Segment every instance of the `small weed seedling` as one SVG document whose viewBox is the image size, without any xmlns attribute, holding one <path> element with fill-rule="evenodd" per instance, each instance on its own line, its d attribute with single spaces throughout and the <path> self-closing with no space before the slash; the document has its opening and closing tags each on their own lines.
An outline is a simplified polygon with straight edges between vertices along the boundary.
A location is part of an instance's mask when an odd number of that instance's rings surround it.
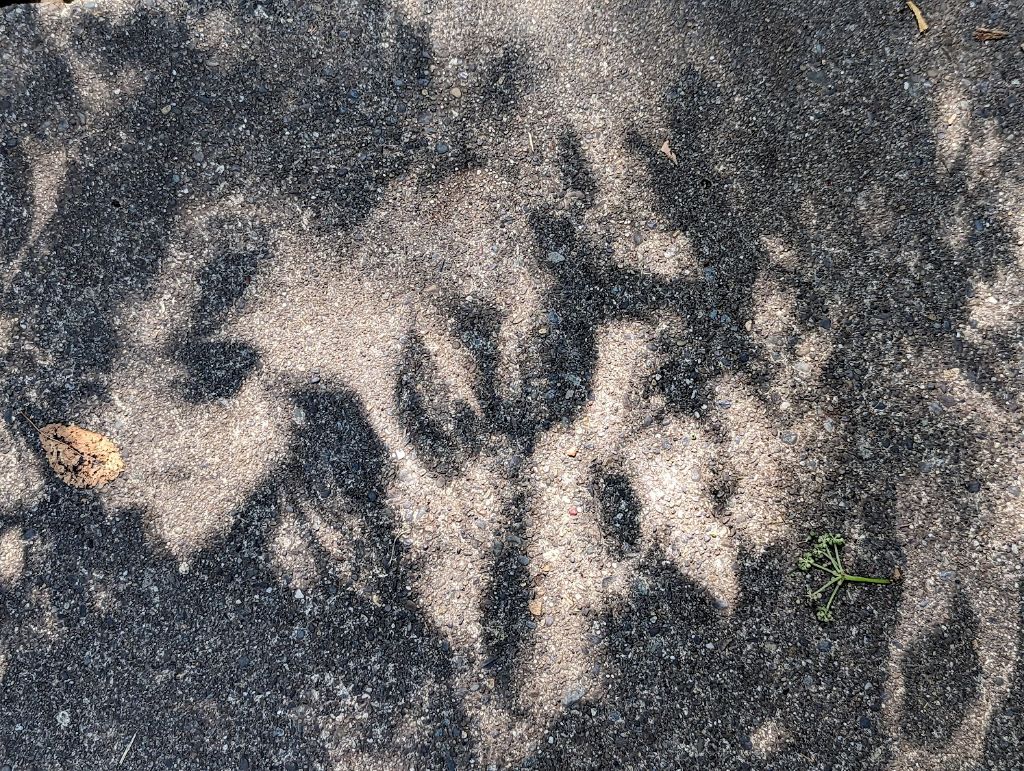
<svg viewBox="0 0 1024 771">
<path fill-rule="evenodd" d="M 847 573 L 841 561 L 840 551 L 845 542 L 843 536 L 832 534 L 818 536 L 812 548 L 801 556 L 798 561 L 798 568 L 804 572 L 809 572 L 813 568 L 829 575 L 829 580 L 819 588 L 808 593 L 807 597 L 812 602 L 819 604 L 815 614 L 819 621 L 828 622 L 835 620 L 832 611 L 833 604 L 840 589 L 847 583 L 876 584 L 890 584 L 890 579 L 858 576 Z M 820 604 L 823 594 L 831 589 L 828 600 L 824 605 Z"/>
</svg>

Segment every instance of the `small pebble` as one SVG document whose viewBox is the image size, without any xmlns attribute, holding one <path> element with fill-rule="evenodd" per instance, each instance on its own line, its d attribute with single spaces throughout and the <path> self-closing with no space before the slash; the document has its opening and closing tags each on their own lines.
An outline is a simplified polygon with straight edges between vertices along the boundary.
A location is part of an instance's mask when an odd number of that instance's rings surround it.
<svg viewBox="0 0 1024 771">
<path fill-rule="evenodd" d="M 462 94 L 461 88 L 457 86 L 450 90 L 451 95 L 456 98 L 461 98 Z"/>
<path fill-rule="evenodd" d="M 581 700 L 584 694 L 584 689 L 578 685 L 567 690 L 563 696 L 562 702 L 563 706 L 569 706 Z"/>
<path fill-rule="evenodd" d="M 966 488 L 968 492 L 972 493 L 976 493 L 980 492 L 981 488 L 981 482 L 976 480 L 971 480 L 966 484 Z"/>
</svg>

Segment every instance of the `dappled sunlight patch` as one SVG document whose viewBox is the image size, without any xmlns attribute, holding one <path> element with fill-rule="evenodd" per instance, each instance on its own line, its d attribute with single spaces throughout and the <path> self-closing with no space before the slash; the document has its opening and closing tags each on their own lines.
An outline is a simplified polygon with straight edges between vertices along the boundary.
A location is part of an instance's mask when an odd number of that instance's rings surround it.
<svg viewBox="0 0 1024 771">
<path fill-rule="evenodd" d="M 284 402 L 271 400 L 261 384 L 249 381 L 232 401 L 193 406 L 181 400 L 152 369 L 121 380 L 113 390 L 112 405 L 105 409 L 128 466 L 120 479 L 101 493 L 116 507 L 144 507 L 155 535 L 177 556 L 183 556 L 207 546 L 213 538 L 224 535 L 231 526 L 233 513 L 273 468 L 287 446 L 290 415 Z"/>
<path fill-rule="evenodd" d="M 190 43 L 195 49 L 211 55 L 219 55 L 233 61 L 240 53 L 239 46 L 244 40 L 245 34 L 238 18 L 223 9 L 212 9 L 186 26 Z"/>
<path fill-rule="evenodd" d="M 21 527 L 12 526 L 0 529 L 0 588 L 13 589 L 19 581 L 24 571 L 26 559 L 24 542 Z"/>
<path fill-rule="evenodd" d="M 970 317 L 970 322 L 962 333 L 965 338 L 974 342 L 982 341 L 986 333 L 993 332 L 1013 335 L 1016 331 L 1024 314 L 1024 298 L 1021 294 L 1019 286 L 1024 277 L 1024 258 L 1018 258 L 1018 264 L 1012 269 L 1001 269 L 998 276 L 992 281 L 976 281 L 971 298 L 966 302 Z"/>
<path fill-rule="evenodd" d="M 797 328 L 795 312 L 796 295 L 795 291 L 784 286 L 779 279 L 769 273 L 763 273 L 756 279 L 752 293 L 753 307 L 753 317 L 750 321 L 750 333 L 755 340 L 765 346 L 772 359 L 776 361 L 788 355 L 788 337 L 794 334 Z"/>
<path fill-rule="evenodd" d="M 25 243 L 39 248 L 50 249 L 59 248 L 59 245 L 38 243 L 40 236 L 51 220 L 57 214 L 58 196 L 67 180 L 69 156 L 66 150 L 47 150 L 43 145 L 29 144 L 31 180 L 30 185 L 33 206 L 29 237 Z"/>
<path fill-rule="evenodd" d="M 717 445 L 693 419 L 673 419 L 659 426 L 641 430 L 633 438 L 626 453 L 626 464 L 642 505 L 641 527 L 647 547 L 662 550 L 682 573 L 705 588 L 719 601 L 733 608 L 740 593 L 735 561 L 739 543 L 721 519 L 719 501 L 715 494 L 722 481 L 718 466 Z"/>
<path fill-rule="evenodd" d="M 540 720 L 551 719 L 564 706 L 597 685 L 592 673 L 595 652 L 586 642 L 593 619 L 603 606 L 605 588 L 618 579 L 621 586 L 620 567 L 609 557 L 595 511 L 585 506 L 591 465 L 596 458 L 592 449 L 577 446 L 571 429 L 547 431 L 534 454 L 530 475 L 532 479 L 531 524 L 527 529 L 526 552 L 529 562 L 527 569 L 535 587 L 528 609 L 537 626 L 525 659 L 526 680 L 522 687 L 523 698 L 534 706 L 535 717 Z"/>
<path fill-rule="evenodd" d="M 669 279 L 692 275 L 700 266 L 694 254 L 692 239 L 685 234 L 677 233 L 654 232 L 649 234 L 636 249 L 636 265 L 643 272 Z"/>
<path fill-rule="evenodd" d="M 815 330 L 802 335 L 797 342 L 793 355 L 790 372 L 792 379 L 802 387 L 811 390 L 820 388 L 822 384 L 822 377 L 824 369 L 831 359 L 833 351 L 833 343 L 831 338 L 825 333 L 819 330 Z"/>
<path fill-rule="evenodd" d="M 780 236 L 769 234 L 760 236 L 759 242 L 771 265 L 784 271 L 794 271 L 800 269 L 800 255 L 793 246 Z"/>
<path fill-rule="evenodd" d="M 604 325 L 599 331 L 596 346 L 598 354 L 594 371 L 590 402 L 585 412 L 578 418 L 573 440 L 578 444 L 585 441 L 597 443 L 607 450 L 612 450 L 626 439 L 636 420 L 635 410 L 642 397 L 643 379 L 653 371 L 653 362 L 645 344 L 654 337 L 656 330 L 651 324 L 635 322 L 617 322 Z"/>
<path fill-rule="evenodd" d="M 404 337 L 411 326 L 411 310 L 396 294 L 379 292 L 379 287 L 368 280 L 362 281 L 339 268 L 336 274 L 302 284 L 294 283 L 291 272 L 285 268 L 293 254 L 291 240 L 283 239 L 277 246 L 282 258 L 262 281 L 262 291 L 243 319 L 229 325 L 225 332 L 233 339 L 257 346 L 261 357 L 261 377 L 276 391 L 302 386 L 342 382 L 358 394 L 366 409 L 373 428 L 387 446 L 397 448 L 407 444 L 394 412 L 394 392 Z"/>
<path fill-rule="evenodd" d="M 491 541 L 499 535 L 503 523 L 500 479 L 491 475 L 482 465 L 475 464 L 467 469 L 465 474 L 447 482 L 408 459 L 401 461 L 389 498 L 398 518 L 398 538 L 409 544 L 409 555 L 404 557 L 418 565 L 415 586 L 423 609 L 434 625 L 447 637 L 454 649 L 474 660 L 482 657 L 481 611 L 485 580 L 493 558 Z M 457 569 L 445 556 L 452 553 L 460 553 L 463 559 Z M 459 527 L 454 524 L 455 518 L 468 520 L 469 527 Z M 463 567 L 468 562 L 471 569 L 468 573 Z"/>
<path fill-rule="evenodd" d="M 970 135 L 970 114 L 971 104 L 959 86 L 951 86 L 941 89 L 937 99 L 937 112 L 935 119 L 934 135 L 936 138 L 938 159 L 947 172 L 961 157 Z"/>
<path fill-rule="evenodd" d="M 986 121 L 983 125 L 975 127 L 969 146 L 966 150 L 966 167 L 970 189 L 986 189 L 991 183 L 992 174 L 998 173 L 999 163 L 1006 153 L 1006 141 L 998 125 L 993 121 Z"/>
<path fill-rule="evenodd" d="M 282 510 L 268 540 L 268 548 L 270 559 L 280 579 L 287 587 L 309 592 L 312 587 L 318 584 L 320 577 L 313 549 L 313 540 L 310 530 L 318 534 L 322 527 L 316 527 L 322 523 L 301 522 L 291 504 L 281 504 Z M 329 545 L 335 547 L 334 552 L 323 544 L 328 538 L 318 538 L 320 544 L 336 562 L 341 562 L 348 545 L 347 540 L 341 550 L 337 539 L 329 539 Z"/>
<path fill-rule="evenodd" d="M 5 493 L 4 507 L 14 507 L 37 499 L 43 490 L 44 480 L 42 470 L 46 464 L 34 454 L 28 445 L 14 434 L 4 422 L 0 421 L 0 487 Z M 23 416 L 15 415 L 13 420 L 23 420 Z M 36 441 L 33 429 L 30 441 Z"/>
<path fill-rule="evenodd" d="M 791 740 L 791 729 L 780 721 L 775 719 L 765 721 L 751 734 L 750 739 L 753 751 L 760 756 L 766 758 L 778 754 Z"/>
<path fill-rule="evenodd" d="M 793 526 L 787 514 L 789 496 L 788 491 L 792 476 L 775 423 L 755 394 L 746 387 L 720 380 L 716 385 L 716 403 L 729 406 L 717 412 L 727 431 L 717 449 L 728 465 L 731 488 L 723 501 L 721 518 L 736 532 L 740 543 L 758 553 L 792 535 Z"/>
</svg>

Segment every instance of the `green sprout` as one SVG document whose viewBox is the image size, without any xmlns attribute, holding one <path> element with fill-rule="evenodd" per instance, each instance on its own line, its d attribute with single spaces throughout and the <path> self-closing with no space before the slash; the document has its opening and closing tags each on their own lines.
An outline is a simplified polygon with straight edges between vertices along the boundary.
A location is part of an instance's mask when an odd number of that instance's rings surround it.
<svg viewBox="0 0 1024 771">
<path fill-rule="evenodd" d="M 840 552 L 845 540 L 841 535 L 827 534 L 818 537 L 810 550 L 801 555 L 797 564 L 800 571 L 807 572 L 813 568 L 830 575 L 829 580 L 819 588 L 807 594 L 807 598 L 813 603 L 819 603 L 815 614 L 820 622 L 829 622 L 835 620 L 831 609 L 840 589 L 847 583 L 876 584 L 890 584 L 890 579 L 858 576 L 847 573 L 841 560 Z M 831 588 L 831 592 L 825 605 L 819 604 L 822 598 Z"/>
</svg>

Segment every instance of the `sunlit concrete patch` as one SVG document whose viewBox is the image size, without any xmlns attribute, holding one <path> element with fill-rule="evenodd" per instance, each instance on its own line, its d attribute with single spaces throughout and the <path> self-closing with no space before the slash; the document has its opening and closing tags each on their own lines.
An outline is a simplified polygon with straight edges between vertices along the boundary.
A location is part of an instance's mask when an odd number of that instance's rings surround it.
<svg viewBox="0 0 1024 771">
<path fill-rule="evenodd" d="M 187 27 L 189 39 L 193 47 L 211 56 L 219 56 L 231 59 L 236 58 L 240 50 L 239 46 L 244 41 L 244 30 L 239 21 L 239 17 L 223 9 L 213 9 L 193 20 Z"/>
<path fill-rule="evenodd" d="M 772 234 L 763 234 L 759 240 L 759 244 L 773 266 L 788 271 L 797 270 L 800 266 L 800 256 L 793 246 L 780 236 Z"/>
<path fill-rule="evenodd" d="M 1024 280 L 1024 215 L 1020 215 L 1015 225 L 1017 259 L 1008 266 L 1000 267 L 992 280 L 977 280 L 972 295 L 966 302 L 970 317 L 970 322 L 962 333 L 965 338 L 976 342 L 988 332 L 995 332 L 1016 336 L 1020 334 L 1021 320 L 1024 316 L 1024 296 L 1020 290 Z"/>
<path fill-rule="evenodd" d="M 669 279 L 679 278 L 691 275 L 698 267 L 698 262 L 693 252 L 692 238 L 682 233 L 655 233 L 648 236 L 636 249 L 638 266 L 641 271 Z"/>
<path fill-rule="evenodd" d="M 961 157 L 969 138 L 971 103 L 959 86 L 949 86 L 941 90 L 937 98 L 934 134 L 937 141 L 937 153 L 941 164 L 948 171 Z"/>
<path fill-rule="evenodd" d="M 753 340 L 764 352 L 770 363 L 777 365 L 790 365 L 793 354 L 789 340 L 798 330 L 795 311 L 796 291 L 785 286 L 780 276 L 773 271 L 760 274 L 755 281 L 752 293 L 752 319 L 743 320 L 746 330 Z M 781 265 L 795 268 L 795 258 L 781 244 L 769 241 L 770 247 L 768 251 Z M 800 375 L 803 366 L 795 367 L 795 374 Z"/>
<path fill-rule="evenodd" d="M 44 146 L 33 143 L 28 145 L 28 153 L 30 160 L 32 207 L 32 217 L 27 244 L 34 244 L 57 211 L 58 195 L 64 189 L 68 167 L 68 152 L 66 148 L 48 149 Z"/>
<path fill-rule="evenodd" d="M 627 466 L 643 504 L 642 529 L 648 544 L 663 550 L 684 575 L 704 587 L 719 601 L 733 608 L 740 592 L 734 562 L 739 543 L 718 516 L 714 494 L 718 445 L 693 419 L 674 419 L 638 432 L 633 438 L 626 453 Z"/>
<path fill-rule="evenodd" d="M 524 210 L 511 205 L 524 199 L 510 176 L 480 169 L 456 174 L 430 186 L 425 194 L 418 191 L 414 181 L 392 183 L 379 206 L 371 213 L 365 228 L 380 235 L 371 243 L 364 244 L 355 256 L 359 268 L 368 276 L 401 275 L 400 285 L 420 293 L 422 304 L 444 304 L 470 300 L 498 307 L 512 329 L 518 328 L 518 314 L 538 306 L 550 282 L 537 270 L 531 250 L 533 235 Z M 407 222 L 418 223 L 410 234 Z"/>
<path fill-rule="evenodd" d="M 261 279 L 259 296 L 244 315 L 231 321 L 224 332 L 228 338 L 252 344 L 261 353 L 261 378 L 282 397 L 287 391 L 331 383 L 353 390 L 365 408 L 371 425 L 387 447 L 399 448 L 406 444 L 393 409 L 394 389 L 404 341 L 403 335 L 411 329 L 412 308 L 402 297 L 402 293 L 382 280 L 366 279 L 328 259 L 328 266 L 319 271 L 319 280 L 310 280 L 301 266 L 308 264 L 308 246 L 304 249 L 286 232 L 281 232 L 274 245 L 278 258 L 272 271 Z"/>
<path fill-rule="evenodd" d="M 966 162 L 966 169 L 969 181 L 969 185 L 973 188 L 982 189 L 989 185 L 991 176 L 998 173 L 999 163 L 1006 153 L 1006 143 L 999 127 L 993 122 L 987 122 L 983 125 L 975 126 L 971 138 L 969 146 L 965 148 Z"/>
<path fill-rule="evenodd" d="M 717 412 L 728 432 L 717 449 L 728 465 L 727 475 L 730 486 L 718 518 L 729 523 L 743 547 L 758 552 L 791 536 L 793 527 L 787 514 L 789 499 L 788 488 L 792 480 L 791 462 L 784 450 L 776 424 L 758 398 L 748 388 L 724 379 L 715 385 Z M 799 424 L 795 433 L 789 426 L 789 433 L 809 435 L 812 426 Z"/>
<path fill-rule="evenodd" d="M 0 529 L 0 588 L 10 589 L 16 586 L 24 572 L 26 559 L 25 548 L 22 538 L 21 527 L 12 526 Z"/>
<path fill-rule="evenodd" d="M 0 422 L 0 485 L 4 492 L 5 499 L 3 505 L 12 508 L 26 504 L 38 498 L 44 486 L 43 468 L 39 459 L 26 442 L 13 434 L 5 423 Z M 22 415 L 15 413 L 14 420 L 24 420 Z M 31 442 L 35 435 L 33 430 L 29 435 Z"/>
<path fill-rule="evenodd" d="M 205 405 L 188 405 L 162 377 L 163 368 L 140 367 L 138 371 L 123 374 L 113 391 L 112 404 L 107 410 L 110 422 L 117 425 L 116 437 L 127 467 L 117 484 L 108 486 L 103 494 L 114 506 L 146 508 L 155 535 L 176 555 L 182 556 L 202 548 L 231 528 L 233 513 L 272 468 L 287 446 L 289 411 L 285 403 L 270 399 L 261 383 L 249 381 L 233 400 Z"/>
<path fill-rule="evenodd" d="M 502 497 L 501 480 L 481 464 L 474 464 L 456 479 L 448 480 L 432 474 L 412 455 L 399 461 L 399 470 L 388 497 L 399 518 L 399 536 L 410 545 L 409 559 L 418 566 L 416 588 L 424 611 L 436 627 L 448 637 L 453 649 L 479 664 L 483 663 L 481 614 L 486 578 L 493 559 L 491 545 L 503 523 L 501 515 L 506 503 Z M 462 556 L 457 571 L 447 556 L 456 552 Z M 461 520 L 472 524 L 460 526 Z"/>
<path fill-rule="evenodd" d="M 792 727 L 787 727 L 781 720 L 766 720 L 751 734 L 750 739 L 754 752 L 762 757 L 767 758 L 778 753 L 790 742 Z"/>
<path fill-rule="evenodd" d="M 267 546 L 271 562 L 281 580 L 294 589 L 307 592 L 318 583 L 319 572 L 313 550 L 314 536 L 310 531 L 319 532 L 327 529 L 324 523 L 319 521 L 309 522 L 301 521 L 291 503 L 280 503 L 282 511 L 269 537 Z M 327 551 L 337 561 L 349 551 L 347 538 L 342 544 L 337 543 L 338 539 L 330 539 L 330 545 L 335 547 L 335 551 Z M 322 545 L 330 537 L 318 539 Z"/>
</svg>

